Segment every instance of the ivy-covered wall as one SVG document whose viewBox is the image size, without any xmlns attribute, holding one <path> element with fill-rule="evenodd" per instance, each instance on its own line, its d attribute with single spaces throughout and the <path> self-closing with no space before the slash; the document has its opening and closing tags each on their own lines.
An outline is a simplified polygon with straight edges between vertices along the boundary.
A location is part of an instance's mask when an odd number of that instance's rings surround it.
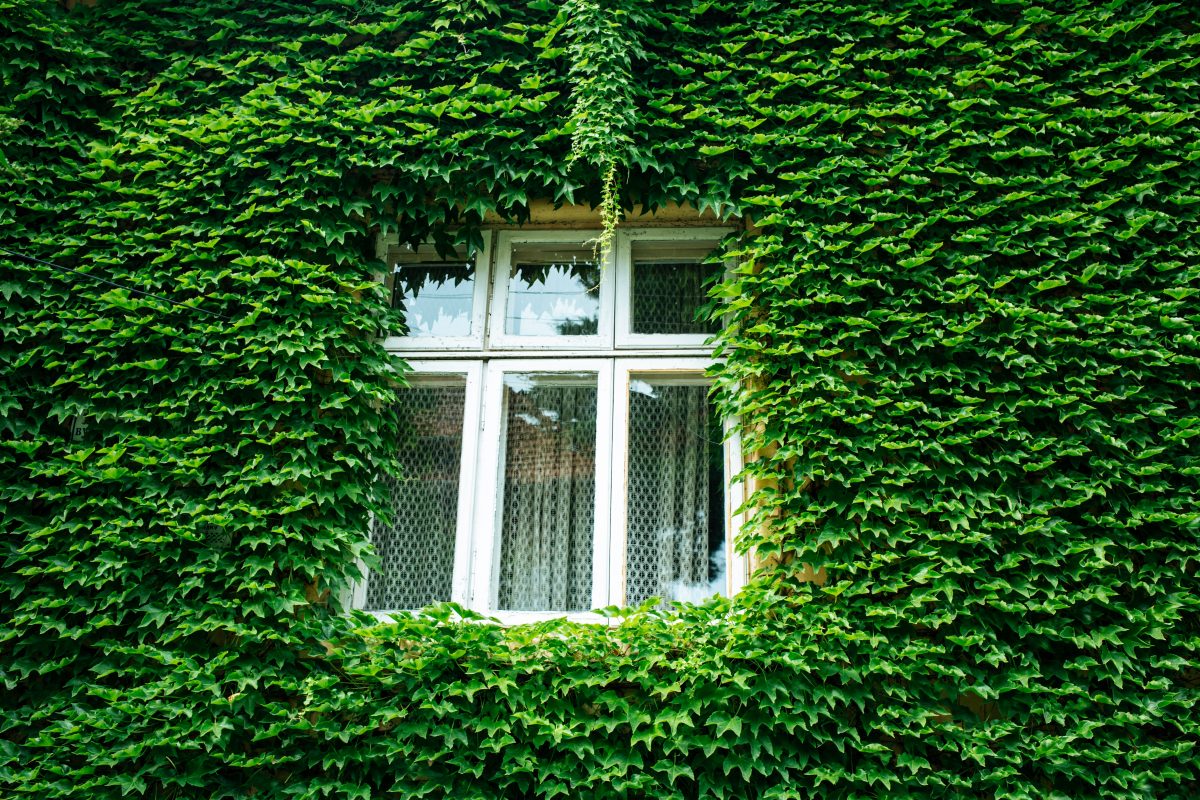
<svg viewBox="0 0 1200 800">
<path fill-rule="evenodd" d="M 1198 255 L 1200 26 L 1187 2 L 636 0 L 353 2 L 348 0 L 60 3 L 0 0 L 0 619 L 0 791 L 7 797 L 1193 798 L 1200 794 L 1200 458 L 1200 259 Z M 403 366 L 380 349 L 375 335 L 394 324 L 372 279 L 375 235 L 477 241 L 485 214 L 519 224 L 537 199 L 608 207 L 681 203 L 746 220 L 749 233 L 730 246 L 743 266 L 714 292 L 734 321 L 719 342 L 721 404 L 744 421 L 757 491 L 745 540 L 769 565 L 741 598 L 664 616 L 642 611 L 617 627 L 457 625 L 451 608 L 377 628 L 336 602 L 364 549 L 378 471 L 393 468 L 388 445 Z"/>
</svg>

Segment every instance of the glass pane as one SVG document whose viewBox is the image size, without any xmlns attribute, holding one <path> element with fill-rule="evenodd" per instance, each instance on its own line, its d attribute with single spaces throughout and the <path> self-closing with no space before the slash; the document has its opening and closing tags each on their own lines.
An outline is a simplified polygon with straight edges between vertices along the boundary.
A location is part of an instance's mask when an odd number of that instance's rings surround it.
<svg viewBox="0 0 1200 800">
<path fill-rule="evenodd" d="M 597 374 L 529 373 L 504 376 L 504 464 L 498 607 L 503 610 L 540 611 L 579 611 L 591 609 L 596 466 Z"/>
<path fill-rule="evenodd" d="M 408 330 L 407 335 L 415 337 L 468 337 L 472 335 L 472 313 L 475 282 L 475 265 L 473 261 L 463 263 L 428 261 L 417 263 L 393 263 L 392 304 L 403 311 Z"/>
<path fill-rule="evenodd" d="M 726 592 L 724 461 L 721 424 L 708 398 L 708 387 L 634 378 L 631 382 L 629 428 L 626 603 L 634 606 L 655 595 L 669 600 L 696 601 Z"/>
<path fill-rule="evenodd" d="M 720 265 L 705 265 L 701 263 L 713 248 L 713 244 L 635 242 L 632 249 L 632 281 L 631 332 L 646 334 L 710 334 L 719 331 L 719 323 L 697 319 L 698 310 L 706 303 L 707 280 L 721 269 Z"/>
<path fill-rule="evenodd" d="M 402 431 L 398 447 L 402 477 L 385 479 L 390 491 L 390 513 L 375 518 L 372 540 L 382 565 L 368 579 L 366 610 L 418 609 L 436 601 L 450 601 L 454 560 L 465 391 L 465 378 L 449 378 L 434 384 L 405 389 L 401 405 Z"/>
<path fill-rule="evenodd" d="M 523 336 L 593 335 L 598 333 L 600 294 L 600 269 L 591 250 L 570 248 L 521 245 L 513 248 L 505 322 L 505 333 Z"/>
</svg>

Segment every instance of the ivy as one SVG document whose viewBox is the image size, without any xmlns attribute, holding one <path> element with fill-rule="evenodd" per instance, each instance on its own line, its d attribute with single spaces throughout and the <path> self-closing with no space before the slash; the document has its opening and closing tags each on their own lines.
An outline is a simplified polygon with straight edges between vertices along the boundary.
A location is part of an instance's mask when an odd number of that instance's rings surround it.
<svg viewBox="0 0 1200 800">
<path fill-rule="evenodd" d="M 564 25 L 570 26 L 569 76 L 573 83 L 572 122 L 574 126 L 569 162 L 582 159 L 596 166 L 600 173 L 601 197 L 599 208 L 602 231 L 596 244 L 599 260 L 604 261 L 611 248 L 620 216 L 618 168 L 628 162 L 637 123 L 631 74 L 632 62 L 645 57 L 636 28 L 641 17 L 615 4 L 610 8 L 597 0 L 568 0 L 563 6 Z"/>
<path fill-rule="evenodd" d="M 119 797 L 1192 798 L 1199 792 L 1200 578 L 1200 258 L 1197 249 L 1197 22 L 1184 4 L 695 1 L 435 2 L 422 4 L 100 0 L 95 5 L 0 1 L 0 386 L 0 596 L 0 786 L 8 797 Z M 382 624 L 339 606 L 368 551 L 368 515 L 382 509 L 378 474 L 397 469 L 390 447 L 406 366 L 381 348 L 377 334 L 398 325 L 374 279 L 376 236 L 476 245 L 485 224 L 527 222 L 533 200 L 596 206 L 609 233 L 624 211 L 681 202 L 745 224 L 727 250 L 739 265 L 712 293 L 727 326 L 719 340 L 718 401 L 741 420 L 752 496 L 743 541 L 765 565 L 741 597 L 674 609 L 610 610 L 613 625 L 498 627 L 450 605 Z"/>
</svg>

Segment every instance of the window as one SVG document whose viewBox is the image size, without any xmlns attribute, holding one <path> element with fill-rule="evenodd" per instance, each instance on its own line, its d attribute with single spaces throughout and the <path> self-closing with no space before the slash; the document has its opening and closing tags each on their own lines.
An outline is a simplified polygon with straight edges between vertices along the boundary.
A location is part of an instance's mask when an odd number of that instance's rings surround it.
<svg viewBox="0 0 1200 800">
<path fill-rule="evenodd" d="M 714 411 L 704 373 L 711 362 L 705 342 L 717 329 L 696 317 L 715 266 L 704 263 L 725 229 L 623 230 L 606 265 L 598 263 L 588 241 L 595 233 L 574 231 L 499 231 L 475 257 L 447 260 L 393 245 L 386 247 L 391 297 L 406 314 L 408 333 L 385 341 L 389 348 L 407 357 L 414 370 L 400 408 L 404 425 L 398 446 L 404 477 L 389 480 L 392 513 L 375 520 L 371 536 L 382 564 L 355 593 L 358 607 L 384 613 L 449 600 L 515 622 L 565 615 L 590 620 L 593 607 L 636 604 L 654 596 L 687 601 L 736 591 L 744 581 L 746 565 L 731 549 L 741 489 L 728 480 L 741 469 L 737 441 Z"/>
</svg>

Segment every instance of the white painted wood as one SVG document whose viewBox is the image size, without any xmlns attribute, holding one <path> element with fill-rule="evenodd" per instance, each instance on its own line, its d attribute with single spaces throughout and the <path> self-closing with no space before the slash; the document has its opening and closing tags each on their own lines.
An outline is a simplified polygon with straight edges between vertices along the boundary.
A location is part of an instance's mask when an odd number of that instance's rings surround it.
<svg viewBox="0 0 1200 800">
<path fill-rule="evenodd" d="M 483 381 L 483 399 L 475 486 L 471 487 L 477 498 L 471 535 L 471 557 L 470 591 L 466 605 L 474 610 L 486 611 L 495 605 L 492 589 L 498 567 L 498 555 L 499 519 L 501 512 L 497 490 L 503 466 L 502 368 L 500 362 L 493 362 L 486 365 Z"/>
<path fill-rule="evenodd" d="M 435 385 L 441 379 L 452 378 L 464 381 L 464 410 L 463 431 L 460 454 L 459 491 L 456 521 L 456 540 L 452 584 L 451 601 L 466 604 L 466 583 L 469 573 L 469 542 L 474 494 L 471 490 L 475 482 L 475 456 L 478 446 L 478 417 L 481 405 L 480 390 L 482 365 L 477 363 L 414 360 L 408 362 L 412 371 L 409 375 L 410 386 Z M 368 577 L 352 584 L 352 608 L 362 609 L 366 603 Z M 374 514 L 371 514 L 368 530 L 374 531 Z M 365 565 L 360 558 L 358 565 L 360 572 L 365 572 Z"/>
<path fill-rule="evenodd" d="M 477 456 L 479 449 L 482 426 L 482 381 L 483 365 L 478 362 L 467 362 L 466 367 L 466 382 L 465 401 L 456 531 L 455 558 L 452 583 L 452 601 L 469 608 L 474 509 L 477 481 Z"/>
<path fill-rule="evenodd" d="M 653 227 L 635 227 L 618 229 L 618 237 L 630 242 L 639 240 L 656 242 L 679 241 L 710 240 L 716 242 L 733 232 L 735 228 L 731 226 L 698 226 L 692 227 L 657 228 Z"/>
<path fill-rule="evenodd" d="M 602 349 L 573 349 L 527 348 L 517 350 L 491 349 L 476 349 L 435 352 L 388 347 L 393 355 L 406 359 L 413 358 L 425 360 L 454 361 L 541 357 L 554 360 L 579 358 L 614 357 L 642 358 L 647 357 L 684 357 L 703 358 L 709 363 L 720 363 L 721 359 L 712 359 L 711 347 L 663 348 L 645 348 L 626 350 Z"/>
<path fill-rule="evenodd" d="M 612 447 L 614 435 L 613 409 L 614 381 L 613 363 L 607 360 L 595 362 L 598 366 L 596 439 L 595 452 L 595 492 L 592 608 L 602 608 L 615 601 L 611 588 L 611 578 L 609 554 L 613 550 L 611 531 L 613 517 L 610 499 L 614 493 L 613 476 L 608 466 L 616 460 Z"/>
<path fill-rule="evenodd" d="M 612 402 L 612 448 L 609 466 L 610 484 L 612 489 L 609 499 L 610 521 L 609 547 L 605 556 L 610 577 L 609 604 L 626 606 L 627 586 L 626 555 L 627 551 L 629 409 L 630 370 L 626 361 L 618 361 L 614 373 L 614 388 Z"/>
<path fill-rule="evenodd" d="M 478 500 L 475 516 L 475 532 L 472 550 L 474 564 L 470 608 L 488 614 L 531 614 L 536 612 L 512 612 L 498 608 L 498 593 L 504 488 L 505 438 L 504 375 L 523 373 L 580 373 L 596 376 L 597 398 L 595 492 L 592 599 L 594 608 L 608 604 L 608 567 L 607 560 L 610 512 L 606 499 L 611 495 L 610 478 L 606 468 L 611 458 L 611 430 L 612 362 L 604 359 L 527 359 L 494 360 L 488 363 L 485 379 L 483 430 L 480 440 L 476 493 Z M 564 613 L 548 613 L 548 618 L 559 617 Z"/>
<path fill-rule="evenodd" d="M 573 622 L 607 625 L 609 621 L 605 616 L 591 612 L 573 612 L 569 613 L 555 612 L 499 611 L 486 612 L 488 616 L 495 618 L 503 625 L 513 625 L 528 624 L 557 619 L 566 619 Z"/>
</svg>

